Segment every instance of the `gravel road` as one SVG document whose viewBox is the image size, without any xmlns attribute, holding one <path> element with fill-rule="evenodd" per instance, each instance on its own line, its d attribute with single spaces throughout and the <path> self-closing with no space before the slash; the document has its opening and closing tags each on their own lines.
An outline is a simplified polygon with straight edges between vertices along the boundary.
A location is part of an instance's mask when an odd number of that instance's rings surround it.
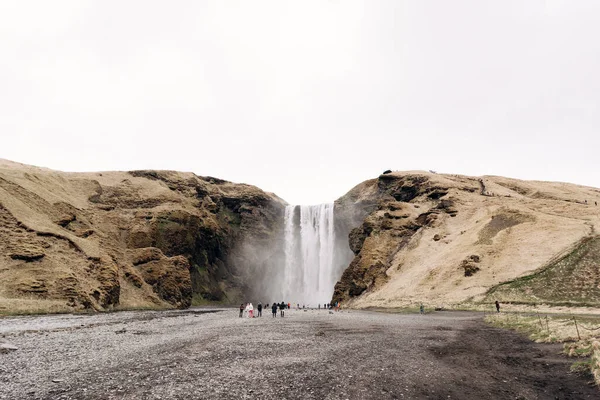
<svg viewBox="0 0 600 400">
<path fill-rule="evenodd" d="M 568 373 L 571 361 L 559 355 L 560 346 L 535 344 L 514 333 L 490 327 L 483 323 L 481 314 L 454 312 L 440 312 L 424 315 L 413 315 L 350 311 L 331 314 L 323 310 L 288 310 L 285 318 L 272 318 L 269 311 L 262 318 L 240 319 L 236 309 L 193 309 L 184 311 L 152 312 L 127 312 L 93 315 L 66 315 L 6 318 L 0 319 L 0 340 L 14 344 L 19 349 L 0 354 L 0 399 L 349 399 L 599 399 L 600 391 L 589 384 L 588 379 Z"/>
</svg>

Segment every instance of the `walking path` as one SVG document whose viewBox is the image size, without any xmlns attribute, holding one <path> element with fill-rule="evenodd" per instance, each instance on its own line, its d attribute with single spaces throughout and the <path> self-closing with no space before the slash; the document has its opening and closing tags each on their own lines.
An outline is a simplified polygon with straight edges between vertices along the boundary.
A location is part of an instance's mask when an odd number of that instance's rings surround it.
<svg viewBox="0 0 600 400">
<path fill-rule="evenodd" d="M 238 308 L 208 313 L 203 309 L 162 312 L 127 312 L 86 316 L 53 316 L 8 318 L 0 319 L 0 335 L 19 349 L 0 355 L 0 399 L 450 399 L 597 399 L 600 393 L 596 387 L 589 386 L 585 379 L 569 373 L 571 361 L 559 355 L 560 346 L 534 344 L 514 333 L 483 325 L 480 313 L 441 312 L 423 315 L 346 311 L 332 314 L 324 310 L 287 310 L 285 318 L 267 316 L 252 319 L 238 318 Z"/>
</svg>

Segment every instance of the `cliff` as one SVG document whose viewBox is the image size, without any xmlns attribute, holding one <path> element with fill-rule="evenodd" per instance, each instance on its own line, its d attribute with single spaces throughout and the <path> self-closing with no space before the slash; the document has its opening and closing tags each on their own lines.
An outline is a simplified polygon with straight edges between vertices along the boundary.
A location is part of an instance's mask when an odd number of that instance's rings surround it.
<svg viewBox="0 0 600 400">
<path fill-rule="evenodd" d="M 335 288 L 333 300 L 354 307 L 399 307 L 424 303 L 432 306 L 484 302 L 498 300 L 529 304 L 544 303 L 551 304 L 600 305 L 598 290 L 600 262 L 596 232 L 600 214 L 600 190 L 571 184 L 517 180 L 494 176 L 473 177 L 422 172 L 393 172 L 360 184 L 336 202 L 342 218 L 355 224 L 354 229 L 347 229 L 349 245 L 355 256 Z M 354 217 L 348 216 L 352 208 Z M 355 222 L 364 216 L 362 223 Z"/>
<path fill-rule="evenodd" d="M 0 313 L 59 312 L 87 309 L 100 310 L 134 308 L 155 308 L 186 307 L 195 302 L 213 301 L 235 303 L 259 286 L 254 277 L 270 272 L 276 265 L 283 215 L 284 201 L 251 185 L 233 183 L 214 178 L 170 171 L 143 171 L 87 173 L 66 173 L 0 160 Z"/>
</svg>

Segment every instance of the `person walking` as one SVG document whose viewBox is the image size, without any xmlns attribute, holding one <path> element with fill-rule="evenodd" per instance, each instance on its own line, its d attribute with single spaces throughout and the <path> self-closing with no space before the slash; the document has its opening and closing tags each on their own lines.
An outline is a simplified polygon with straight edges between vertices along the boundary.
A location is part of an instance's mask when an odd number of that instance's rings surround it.
<svg viewBox="0 0 600 400">
<path fill-rule="evenodd" d="M 276 318 L 277 312 L 277 305 L 278 304 L 274 303 L 272 305 L 272 313 L 273 318 Z"/>
<path fill-rule="evenodd" d="M 280 312 L 280 317 L 284 317 L 284 311 L 286 306 L 284 302 L 282 301 L 279 306 Z"/>
<path fill-rule="evenodd" d="M 244 303 L 242 303 L 240 304 L 239 313 L 239 318 L 242 318 L 243 317 L 243 313 L 245 308 Z"/>
<path fill-rule="evenodd" d="M 261 302 L 259 302 L 257 306 L 258 313 L 258 317 L 262 317 L 262 311 L 263 307 Z"/>
<path fill-rule="evenodd" d="M 500 312 L 500 304 L 496 299 L 495 304 L 495 306 L 498 313 Z"/>
</svg>

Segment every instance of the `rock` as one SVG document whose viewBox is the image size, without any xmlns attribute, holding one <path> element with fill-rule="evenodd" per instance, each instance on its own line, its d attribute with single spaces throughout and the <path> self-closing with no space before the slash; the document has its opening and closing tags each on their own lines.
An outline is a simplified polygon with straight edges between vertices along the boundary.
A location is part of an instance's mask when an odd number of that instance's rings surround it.
<svg viewBox="0 0 600 400">
<path fill-rule="evenodd" d="M 76 221 L 76 215 L 72 214 L 65 214 L 61 216 L 55 221 L 54 222 L 62 227 L 66 227 L 72 222 Z"/>
<path fill-rule="evenodd" d="M 160 249 L 153 247 L 148 247 L 144 248 L 139 248 L 131 250 L 132 254 L 132 264 L 135 266 L 153 261 L 157 261 L 163 259 L 164 255 Z"/>
<path fill-rule="evenodd" d="M 190 265 L 188 259 L 182 256 L 168 257 L 163 256 L 161 259 L 138 265 L 138 269 L 145 282 L 152 286 L 155 292 L 163 299 L 180 308 L 185 308 L 191 306 L 192 288 L 192 284 L 190 276 Z"/>
<path fill-rule="evenodd" d="M 9 343 L 5 342 L 1 343 L 0 344 L 0 353 L 6 353 L 18 350 L 18 347 Z"/>
<path fill-rule="evenodd" d="M 22 260 L 27 262 L 31 262 L 36 261 L 42 259 L 46 254 L 40 249 L 32 247 L 24 247 L 9 253 L 9 257 L 15 260 Z"/>
<path fill-rule="evenodd" d="M 464 276 L 467 277 L 471 276 L 478 272 L 481 269 L 475 264 L 480 263 L 481 259 L 482 258 L 478 255 L 471 255 L 461 262 L 460 268 L 464 268 Z"/>
</svg>

